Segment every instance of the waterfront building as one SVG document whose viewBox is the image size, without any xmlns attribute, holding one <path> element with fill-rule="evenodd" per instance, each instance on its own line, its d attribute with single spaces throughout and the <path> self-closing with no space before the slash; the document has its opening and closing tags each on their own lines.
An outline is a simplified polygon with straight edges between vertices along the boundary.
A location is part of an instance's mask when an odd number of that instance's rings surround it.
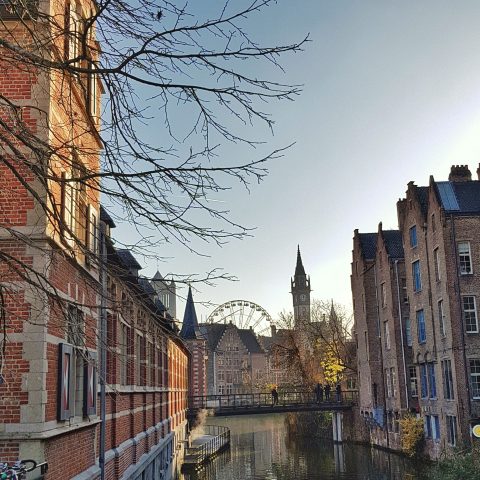
<svg viewBox="0 0 480 480">
<path fill-rule="evenodd" d="M 385 263 L 389 240 L 380 227 L 378 234 L 362 234 L 372 242 L 375 235 L 377 247 L 374 256 L 370 254 L 370 266 L 362 266 L 361 235 L 355 230 L 352 269 L 352 290 L 354 305 L 360 390 L 360 411 L 369 415 L 369 406 L 376 402 L 368 388 L 363 388 L 365 373 L 381 372 L 383 376 L 386 411 L 397 408 L 416 412 L 424 421 L 427 453 L 433 458 L 471 442 L 471 427 L 480 418 L 479 359 L 478 353 L 480 345 L 477 308 L 477 299 L 480 288 L 480 276 L 478 272 L 480 255 L 480 180 L 473 180 L 468 166 L 452 166 L 448 181 L 436 181 L 430 176 L 429 185 L 419 187 L 410 181 L 405 198 L 396 203 L 403 249 L 403 260 L 399 249 L 398 233 L 394 233 L 396 257 L 390 254 L 390 275 L 385 276 Z M 379 359 L 368 356 L 368 348 L 372 346 L 382 353 Z M 395 434 L 395 416 L 392 423 L 385 414 L 387 430 L 392 426 Z M 389 302 L 398 314 L 388 318 Z M 369 345 L 368 337 L 377 335 L 376 345 Z M 395 393 L 398 401 L 388 401 L 388 393 Z M 392 381 L 392 367 L 397 369 L 394 374 L 396 390 Z M 368 308 L 371 315 L 367 323 L 365 312 Z M 399 339 L 403 341 L 403 348 L 399 348 Z M 397 448 L 393 442 L 390 447 Z"/>
<path fill-rule="evenodd" d="M 48 463 L 49 470 L 45 478 L 94 479 L 99 477 L 100 429 L 104 421 L 107 433 L 104 445 L 106 478 L 113 479 L 168 475 L 172 472 L 185 435 L 188 361 L 189 355 L 171 319 L 154 299 L 152 286 L 137 275 L 141 267 L 129 251 L 116 249 L 110 235 L 114 222 L 100 206 L 99 187 L 88 179 L 99 171 L 101 143 L 98 135 L 101 86 L 100 79 L 88 68 L 98 60 L 99 47 L 95 39 L 95 22 L 90 23 L 88 36 L 79 35 L 79 30 L 94 14 L 97 3 L 87 0 L 67 2 L 40 1 L 43 20 L 49 14 L 55 21 L 42 21 L 42 38 L 52 38 L 48 48 L 48 60 L 61 65 L 78 57 L 82 47 L 82 59 L 74 62 L 83 72 L 75 73 L 26 65 L 24 56 L 0 49 L 0 94 L 5 100 L 0 107 L 0 137 L 10 139 L 7 129 L 14 129 L 18 134 L 7 149 L 3 142 L 0 166 L 0 320 L 6 329 L 4 352 L 0 357 L 0 461 L 14 462 L 22 457 Z M 37 2 L 12 2 L 12 6 L 0 4 L 0 36 L 23 49 L 37 44 L 30 36 L 37 31 Z M 98 367 L 102 346 L 107 349 L 106 417 L 101 418 L 98 390 L 100 375 Z M 108 291 L 105 298 L 100 276 L 100 232 L 104 226 L 106 233 Z M 100 307 L 107 297 L 107 341 L 102 345 L 99 339 Z"/>
<path fill-rule="evenodd" d="M 190 352 L 191 356 L 189 376 L 189 396 L 202 396 L 207 395 L 207 381 L 206 377 L 207 365 L 207 342 L 200 330 L 196 313 L 191 287 L 189 286 L 186 305 L 180 335 Z"/>
<path fill-rule="evenodd" d="M 267 383 L 267 357 L 265 352 L 252 329 L 241 329 L 231 322 L 219 324 L 200 324 L 200 330 L 207 342 L 208 359 L 207 364 L 207 391 L 209 395 L 218 394 L 231 394 L 263 392 Z"/>
</svg>

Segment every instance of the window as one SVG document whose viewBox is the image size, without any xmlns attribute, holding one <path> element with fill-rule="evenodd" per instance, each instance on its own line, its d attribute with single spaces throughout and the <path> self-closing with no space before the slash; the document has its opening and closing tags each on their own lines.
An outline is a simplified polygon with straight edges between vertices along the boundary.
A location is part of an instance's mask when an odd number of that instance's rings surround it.
<svg viewBox="0 0 480 480">
<path fill-rule="evenodd" d="M 467 333 L 478 333 L 478 326 L 475 296 L 463 296 L 462 300 L 464 319 Z"/>
<path fill-rule="evenodd" d="M 418 397 L 418 383 L 416 367 L 415 366 L 411 366 L 409 367 L 410 387 L 410 393 L 412 397 Z"/>
<path fill-rule="evenodd" d="M 432 437 L 435 442 L 439 442 L 440 440 L 440 427 L 439 416 L 437 415 L 432 415 L 431 418 L 431 423 Z"/>
<path fill-rule="evenodd" d="M 410 318 L 406 318 L 405 321 L 405 333 L 407 346 L 411 347 L 412 345 L 411 325 L 411 323 Z"/>
<path fill-rule="evenodd" d="M 443 383 L 444 398 L 450 400 L 454 399 L 454 395 L 453 378 L 451 360 L 442 360 L 441 365 L 442 369 Z"/>
<path fill-rule="evenodd" d="M 82 311 L 78 307 L 73 305 L 68 305 L 67 326 L 66 330 L 67 336 L 67 342 L 72 345 L 76 347 L 85 347 L 84 334 L 84 316 Z"/>
<path fill-rule="evenodd" d="M 420 266 L 420 261 L 418 260 L 412 263 L 413 288 L 416 293 L 422 289 L 421 277 Z"/>
<path fill-rule="evenodd" d="M 421 393 L 421 398 L 424 399 L 428 398 L 428 384 L 427 369 L 427 365 L 425 364 L 421 364 L 420 367 L 420 373 Z"/>
<path fill-rule="evenodd" d="M 92 69 L 89 75 L 88 84 L 88 91 L 87 106 L 89 114 L 94 118 L 98 116 L 97 111 L 98 98 L 97 97 L 97 76 L 95 72 L 96 68 L 95 64 L 92 62 Z"/>
<path fill-rule="evenodd" d="M 129 328 L 125 323 L 121 322 L 120 325 L 120 385 L 127 385 L 127 374 L 128 352 L 128 340 L 129 336 L 128 332 Z"/>
<path fill-rule="evenodd" d="M 67 33 L 68 37 L 66 41 L 68 46 L 67 51 L 69 61 L 80 57 L 81 51 L 82 29 L 82 22 L 79 15 L 77 5 L 75 1 L 71 1 L 69 6 L 68 17 L 68 29 Z M 74 66 L 78 66 L 78 60 L 73 63 Z"/>
<path fill-rule="evenodd" d="M 385 346 L 388 351 L 391 347 L 390 340 L 390 333 L 389 324 L 387 320 L 385 323 L 384 321 L 384 328 L 385 342 Z"/>
<path fill-rule="evenodd" d="M 87 249 L 95 255 L 99 254 L 99 235 L 98 218 L 98 214 L 95 208 L 91 204 L 88 207 L 87 221 L 87 225 L 86 242 Z"/>
<path fill-rule="evenodd" d="M 397 392 L 396 389 L 396 374 L 395 369 L 396 368 L 392 367 L 390 369 L 391 384 L 392 396 L 395 397 L 396 397 Z"/>
<path fill-rule="evenodd" d="M 73 248 L 75 236 L 80 241 L 87 245 L 87 236 L 86 238 L 87 224 L 86 185 L 84 179 L 86 174 L 85 167 L 79 163 L 76 153 L 72 152 L 72 168 L 68 171 L 62 173 L 61 180 L 61 202 L 62 234 L 64 241 Z"/>
<path fill-rule="evenodd" d="M 436 281 L 439 281 L 441 277 L 440 276 L 439 253 L 438 247 L 434 249 L 434 263 L 435 277 Z"/>
<path fill-rule="evenodd" d="M 456 416 L 446 415 L 447 437 L 447 441 L 449 445 L 454 446 L 456 445 L 456 432 L 457 428 L 456 423 Z"/>
<path fill-rule="evenodd" d="M 401 282 L 403 295 L 403 302 L 407 304 L 409 303 L 408 296 L 407 287 L 406 278 L 401 278 Z"/>
<path fill-rule="evenodd" d="M 387 397 L 391 397 L 392 396 L 391 379 L 391 374 L 390 369 L 387 368 L 386 371 L 386 381 Z"/>
<path fill-rule="evenodd" d="M 473 399 L 480 399 L 480 359 L 472 359 L 469 361 L 470 367 L 470 377 L 471 381 L 472 395 Z"/>
<path fill-rule="evenodd" d="M 427 363 L 428 375 L 429 390 L 430 396 L 431 399 L 435 399 L 437 397 L 436 384 L 435 371 L 435 367 L 434 363 Z"/>
<path fill-rule="evenodd" d="M 416 312 L 417 326 L 418 343 L 422 344 L 426 342 L 426 337 L 425 320 L 424 311 L 423 309 Z"/>
<path fill-rule="evenodd" d="M 410 246 L 413 248 L 417 246 L 417 233 L 416 226 L 412 226 L 409 231 L 410 241 Z"/>
<path fill-rule="evenodd" d="M 458 246 L 459 266 L 461 275 L 472 274 L 473 270 L 471 261 L 470 242 L 459 242 Z"/>
<path fill-rule="evenodd" d="M 445 323 L 445 318 L 443 304 L 443 300 L 439 300 L 438 303 L 438 319 L 440 332 L 443 338 L 446 334 Z"/>
<path fill-rule="evenodd" d="M 427 438 L 431 438 L 432 436 L 432 429 L 431 416 L 429 415 L 425 415 L 424 420 L 424 429 L 425 437 Z"/>
<path fill-rule="evenodd" d="M 387 299 L 386 288 L 385 283 L 384 281 L 381 285 L 381 293 L 382 303 L 382 307 L 386 307 Z"/>
</svg>

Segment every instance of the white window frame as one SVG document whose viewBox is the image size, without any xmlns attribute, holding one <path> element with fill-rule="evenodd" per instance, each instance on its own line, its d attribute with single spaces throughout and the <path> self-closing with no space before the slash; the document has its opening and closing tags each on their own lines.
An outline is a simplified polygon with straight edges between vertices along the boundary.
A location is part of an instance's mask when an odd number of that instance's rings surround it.
<svg viewBox="0 0 480 480">
<path fill-rule="evenodd" d="M 473 295 L 463 295 L 462 298 L 462 307 L 463 319 L 465 323 L 465 329 L 466 333 L 479 333 L 478 317 L 476 303 L 476 297 Z M 475 329 L 473 330 L 468 330 L 468 327 L 466 319 L 466 314 L 469 313 L 474 313 L 475 319 Z M 473 309 L 465 309 L 465 303 L 464 303 L 466 298 L 473 298 Z"/>
<path fill-rule="evenodd" d="M 470 242 L 459 242 L 457 246 L 459 266 L 460 275 L 468 275 L 473 274 L 473 267 L 471 251 Z M 466 263 L 468 258 L 469 269 L 462 267 L 462 263 Z M 467 248 L 463 251 L 461 251 L 462 247 L 460 246 L 466 246 Z"/>
<path fill-rule="evenodd" d="M 469 363 L 470 379 L 472 391 L 472 399 L 479 400 L 480 400 L 480 359 L 469 359 Z M 472 370 L 472 362 L 476 362 L 477 364 L 475 367 L 476 371 L 474 373 Z M 477 389 L 473 389 L 475 384 L 477 385 Z M 476 391 L 477 394 L 475 396 L 475 391 Z M 474 382 L 474 378 L 475 379 L 475 383 Z"/>
</svg>

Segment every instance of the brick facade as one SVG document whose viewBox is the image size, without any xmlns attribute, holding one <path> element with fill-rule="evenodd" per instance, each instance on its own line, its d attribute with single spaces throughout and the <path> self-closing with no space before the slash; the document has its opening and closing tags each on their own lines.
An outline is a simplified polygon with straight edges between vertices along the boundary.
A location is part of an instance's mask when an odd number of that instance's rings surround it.
<svg viewBox="0 0 480 480">
<path fill-rule="evenodd" d="M 381 225 L 378 234 L 362 234 L 375 241 L 376 249 L 370 260 L 374 276 L 367 279 L 361 242 L 362 235 L 355 231 L 352 269 L 352 291 L 354 302 L 357 354 L 360 377 L 360 408 L 364 410 L 373 399 L 362 385 L 363 373 L 379 368 L 364 354 L 367 344 L 362 332 L 376 331 L 381 345 L 381 364 L 385 389 L 396 395 L 385 395 L 385 412 L 416 412 L 425 422 L 426 453 L 433 458 L 472 442 L 471 426 L 480 420 L 480 388 L 479 323 L 477 305 L 480 288 L 480 180 L 473 180 L 468 166 L 453 166 L 448 181 L 437 182 L 431 177 L 428 186 L 418 187 L 412 181 L 408 185 L 406 195 L 397 205 L 399 229 L 402 238 L 403 258 L 399 257 L 392 263 Z M 394 435 L 390 435 L 388 447 L 399 449 L 394 421 Z M 366 321 L 364 298 L 372 305 L 372 320 Z M 386 436 L 392 425 L 387 416 L 387 425 L 377 437 Z M 394 387 L 392 383 L 392 368 L 396 369 Z M 367 288 L 373 289 L 374 294 L 364 296 Z M 362 274 L 356 273 L 360 265 Z"/>
<path fill-rule="evenodd" d="M 15 106 L 0 103 L 2 161 L 0 167 L 0 288 L 7 335 L 6 354 L 0 369 L 0 461 L 27 458 L 49 462 L 47 478 L 98 478 L 98 454 L 100 423 L 97 391 L 99 350 L 98 335 L 100 292 L 98 260 L 99 196 L 97 187 L 73 180 L 81 172 L 98 172 L 101 145 L 94 131 L 100 124 L 98 116 L 101 86 L 98 79 L 30 67 L 10 52 L 0 50 L 0 93 Z M 185 437 L 189 355 L 168 319 L 158 313 L 148 295 L 136 284 L 125 284 L 124 273 L 110 266 L 109 275 L 110 296 L 109 301 L 107 358 L 106 477 L 112 479 L 127 478 L 146 469 L 171 470 L 176 458 L 177 444 Z M 31 43 L 30 32 L 36 32 L 35 20 L 27 17 L 20 22 L 15 17 L 0 23 L 1 37 L 24 46 Z M 51 58 L 62 60 L 70 40 L 52 22 Z M 41 2 L 46 13 L 65 20 L 65 1 Z M 88 16 L 95 5 L 87 0 L 70 3 L 80 17 Z M 46 146 L 41 156 L 29 147 L 26 137 L 39 139 Z M 37 170 L 39 158 L 48 163 L 48 181 L 44 183 Z M 120 341 L 123 324 L 130 333 L 125 344 Z M 84 96 L 86 81 L 95 91 L 95 95 Z M 16 139 L 8 132 L 7 127 L 18 133 Z M 124 298 L 132 308 L 126 314 Z M 92 49 L 91 58 L 94 62 L 97 49 Z M 91 40 L 95 38 L 93 26 Z"/>
</svg>

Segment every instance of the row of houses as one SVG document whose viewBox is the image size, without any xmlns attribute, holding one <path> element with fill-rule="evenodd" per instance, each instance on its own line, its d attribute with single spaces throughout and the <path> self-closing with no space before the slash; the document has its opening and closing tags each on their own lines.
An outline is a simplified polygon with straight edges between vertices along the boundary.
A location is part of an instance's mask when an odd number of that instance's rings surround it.
<svg viewBox="0 0 480 480">
<path fill-rule="evenodd" d="M 431 176 L 428 186 L 419 186 L 409 182 L 405 197 L 397 202 L 399 230 L 384 230 L 381 222 L 377 232 L 364 233 L 354 230 L 351 281 L 355 324 L 360 412 L 369 428 L 371 443 L 394 449 L 401 449 L 400 419 L 410 413 L 423 418 L 426 452 L 433 458 L 472 441 L 472 426 L 480 422 L 480 334 L 477 303 L 480 293 L 480 180 L 473 180 L 468 166 L 452 166 L 448 181 L 436 181 Z"/>
<path fill-rule="evenodd" d="M 108 479 L 137 478 L 170 478 L 185 438 L 189 360 L 190 354 L 179 336 L 175 321 L 175 309 L 169 302 L 174 285 L 157 276 L 150 282 L 138 276 L 140 265 L 129 250 L 117 249 L 111 233 L 116 224 L 100 204 L 98 181 L 102 144 L 99 137 L 102 83 L 97 75 L 85 73 L 94 67 L 100 51 L 92 21 L 88 36 L 78 34 L 97 7 L 94 1 L 40 2 L 42 15 L 59 20 L 42 24 L 43 34 L 52 39 L 48 46 L 49 62 L 77 66 L 81 73 L 28 66 L 24 57 L 0 47 L 0 150 L 0 454 L 0 461 L 11 462 L 26 458 L 49 463 L 45 478 L 98 479 L 103 472 Z M 24 14 L 26 10 L 11 4 L 0 8 L 0 37 L 26 51 L 41 47 L 31 38 L 37 30 L 36 15 Z M 105 383 L 105 412 L 101 411 L 100 383 Z M 100 372 L 102 352 L 106 353 L 106 374 Z"/>
</svg>

